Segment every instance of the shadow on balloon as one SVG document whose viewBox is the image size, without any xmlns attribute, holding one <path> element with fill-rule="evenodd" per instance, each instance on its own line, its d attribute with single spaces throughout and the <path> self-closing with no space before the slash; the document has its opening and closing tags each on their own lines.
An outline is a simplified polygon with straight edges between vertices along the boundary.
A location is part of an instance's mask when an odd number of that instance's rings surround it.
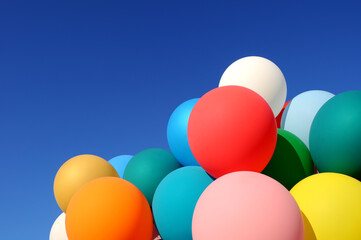
<svg viewBox="0 0 361 240">
<path fill-rule="evenodd" d="M 311 224 L 308 219 L 306 215 L 301 211 L 303 219 L 305 232 L 305 240 L 317 240 L 316 236 L 315 235 L 314 231 Z"/>
</svg>

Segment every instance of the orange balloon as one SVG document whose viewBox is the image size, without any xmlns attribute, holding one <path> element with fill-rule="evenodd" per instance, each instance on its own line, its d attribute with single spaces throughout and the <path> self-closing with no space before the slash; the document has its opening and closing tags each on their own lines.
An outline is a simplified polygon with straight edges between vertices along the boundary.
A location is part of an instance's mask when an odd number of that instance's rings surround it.
<svg viewBox="0 0 361 240">
<path fill-rule="evenodd" d="M 153 219 L 150 207 L 145 197 L 138 188 L 126 180 L 114 177 L 103 177 L 94 180 L 86 184 L 77 192 L 73 196 L 69 203 L 67 210 L 65 223 L 67 233 L 69 240 L 150 240 L 152 236 L 153 226 Z"/>
</svg>

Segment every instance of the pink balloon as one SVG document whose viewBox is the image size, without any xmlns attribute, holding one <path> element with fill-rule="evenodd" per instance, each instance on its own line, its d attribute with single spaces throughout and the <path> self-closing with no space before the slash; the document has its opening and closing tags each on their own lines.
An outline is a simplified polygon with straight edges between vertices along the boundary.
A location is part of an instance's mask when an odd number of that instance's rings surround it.
<svg viewBox="0 0 361 240">
<path fill-rule="evenodd" d="M 160 240 L 161 238 L 157 229 L 154 223 L 153 225 L 153 231 L 152 240 Z"/>
<path fill-rule="evenodd" d="M 260 240 L 304 240 L 304 229 L 302 216 L 299 208 L 296 202 L 288 190 L 275 180 L 265 175 L 259 173 L 243 171 L 241 172 L 235 172 L 222 176 L 209 185 L 202 194 L 197 203 L 193 214 L 192 229 L 193 240 L 245 239 Z"/>
</svg>

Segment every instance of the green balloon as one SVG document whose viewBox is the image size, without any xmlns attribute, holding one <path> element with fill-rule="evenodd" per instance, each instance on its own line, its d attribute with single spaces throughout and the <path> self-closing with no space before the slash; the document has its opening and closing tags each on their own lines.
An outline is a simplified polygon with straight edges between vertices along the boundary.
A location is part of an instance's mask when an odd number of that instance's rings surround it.
<svg viewBox="0 0 361 240">
<path fill-rule="evenodd" d="M 279 182 L 289 190 L 296 184 L 303 179 L 315 173 L 314 165 L 309 151 L 306 145 L 296 136 L 290 132 L 282 129 L 277 129 L 278 134 L 276 147 L 273 155 L 270 161 L 266 167 L 262 172 L 264 174 L 271 177 Z"/>
<path fill-rule="evenodd" d="M 334 172 L 348 175 L 361 181 L 361 91 L 348 91 L 335 96 L 326 102 L 320 109 L 316 115 L 311 126 L 310 135 L 310 149 L 312 157 L 319 172 Z"/>
<path fill-rule="evenodd" d="M 161 181 L 167 174 L 182 166 L 180 164 L 176 159 L 173 154 L 165 150 L 157 148 L 152 148 L 150 149 L 144 150 L 135 155 L 129 162 L 126 167 L 124 173 L 123 178 L 128 181 L 135 185 L 145 196 L 148 201 L 149 205 L 152 206 L 152 202 L 155 191 L 157 187 Z"/>
</svg>

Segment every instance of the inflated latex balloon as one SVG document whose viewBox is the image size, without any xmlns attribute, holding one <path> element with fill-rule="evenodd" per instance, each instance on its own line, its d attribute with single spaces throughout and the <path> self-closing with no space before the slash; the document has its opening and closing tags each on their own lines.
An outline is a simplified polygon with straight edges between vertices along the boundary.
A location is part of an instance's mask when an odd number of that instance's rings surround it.
<svg viewBox="0 0 361 240">
<path fill-rule="evenodd" d="M 81 187 L 86 183 L 90 181 L 100 177 L 111 176 L 118 177 L 117 173 L 113 166 L 104 159 L 97 156 L 88 154 L 76 156 L 70 159 L 61 166 L 56 175 L 54 182 L 54 194 L 57 202 L 60 207 L 65 213 L 69 202 L 74 193 Z"/>
<path fill-rule="evenodd" d="M 294 186 L 290 191 L 296 200 L 304 216 L 306 236 L 311 236 L 304 239 L 331 240 L 337 240 L 341 239 L 354 240 L 361 240 L 361 182 L 351 177 L 342 174 L 334 173 L 321 173 L 307 177 Z"/>
<path fill-rule="evenodd" d="M 277 128 L 281 128 L 281 120 L 285 109 L 291 101 L 292 100 L 290 100 L 286 102 L 283 107 L 279 114 L 277 115 L 276 120 Z"/>
<path fill-rule="evenodd" d="M 179 162 L 184 166 L 200 166 L 196 160 L 193 155 L 189 146 L 187 134 L 188 123 L 189 117 L 194 106 L 199 99 L 200 98 L 195 98 L 197 99 L 192 99 L 185 102 L 180 105 L 175 109 L 170 118 L 168 122 L 167 131 L 167 137 L 169 146 L 171 151 Z"/>
<path fill-rule="evenodd" d="M 111 240 L 129 239 L 136 240 L 151 240 L 153 229 L 153 219 L 151 210 L 144 195 L 134 185 L 123 179 L 112 177 L 104 177 L 93 180 L 85 185 L 75 193 L 69 204 L 66 216 L 66 230 L 70 240 L 98 240 L 102 239 Z"/>
<path fill-rule="evenodd" d="M 199 197 L 209 184 L 213 182 L 212 178 L 199 166 L 189 166 L 180 168 L 172 172 L 165 177 L 158 186 L 154 195 L 152 208 L 153 210 L 154 218 L 160 234 L 164 239 L 173 240 L 192 240 L 192 220 L 193 212 Z"/>
<path fill-rule="evenodd" d="M 136 154 L 129 162 L 124 172 L 123 178 L 128 181 L 134 184 L 138 188 L 140 189 L 147 199 L 151 206 L 154 194 L 157 187 L 163 178 L 168 174 L 181 166 L 172 153 L 162 149 L 156 148 L 150 148 L 142 151 Z"/>
<path fill-rule="evenodd" d="M 311 175 L 315 173 L 314 164 L 313 164 L 309 150 L 303 142 L 293 134 L 287 131 L 278 128 L 278 134 L 276 148 L 274 153 L 270 161 L 262 173 L 271 177 L 279 182 L 289 190 L 297 183 L 306 177 Z"/>
<path fill-rule="evenodd" d="M 155 224 L 153 224 L 153 229 L 152 238 L 151 239 L 153 240 L 160 239 L 160 237 L 159 233 Z"/>
<path fill-rule="evenodd" d="M 119 155 L 109 160 L 108 162 L 114 167 L 118 174 L 120 178 L 123 178 L 124 171 L 128 163 L 133 156 L 131 155 Z"/>
<path fill-rule="evenodd" d="M 252 172 L 235 172 L 223 176 L 217 179 L 207 187 L 199 199 L 196 205 L 193 216 L 192 231 L 194 240 L 244 239 L 290 240 L 304 240 L 304 230 L 302 216 L 299 208 L 296 202 L 288 190 L 275 180 L 263 174 Z"/>
<path fill-rule="evenodd" d="M 66 235 L 65 220 L 65 213 L 61 213 L 63 214 L 60 214 L 53 224 L 50 233 L 49 240 L 68 240 L 67 233 Z"/>
<path fill-rule="evenodd" d="M 312 90 L 310 91 L 304 92 L 298 95 L 294 98 L 292 100 L 286 108 L 283 114 L 281 122 L 281 128 L 288 131 L 293 133 L 305 143 L 309 149 L 309 137 L 311 125 L 313 121 L 315 116 L 321 107 L 330 99 L 335 95 L 326 91 L 316 90 Z"/>
<path fill-rule="evenodd" d="M 315 117 L 310 132 L 310 151 L 315 164 L 319 172 L 335 172 L 345 174 L 361 180 L 361 91 L 348 91 L 335 96 L 324 104 Z"/>
<path fill-rule="evenodd" d="M 219 86 L 236 85 L 248 88 L 256 92 L 264 98 L 271 107 L 275 117 L 279 114 L 286 100 L 287 90 L 286 82 L 284 76 L 279 68 L 271 61 L 265 58 L 254 56 L 241 58 L 230 65 L 223 74 L 220 81 Z"/>
<path fill-rule="evenodd" d="M 271 158 L 276 145 L 277 131 L 275 119 L 269 106 L 263 98 L 253 91 L 247 88 L 238 86 L 226 86 L 213 89 L 200 98 L 194 107 L 189 118 L 188 129 L 188 137 L 191 150 L 200 165 L 211 175 L 216 178 L 228 173 L 240 170 L 261 172 L 265 167 Z"/>
</svg>

